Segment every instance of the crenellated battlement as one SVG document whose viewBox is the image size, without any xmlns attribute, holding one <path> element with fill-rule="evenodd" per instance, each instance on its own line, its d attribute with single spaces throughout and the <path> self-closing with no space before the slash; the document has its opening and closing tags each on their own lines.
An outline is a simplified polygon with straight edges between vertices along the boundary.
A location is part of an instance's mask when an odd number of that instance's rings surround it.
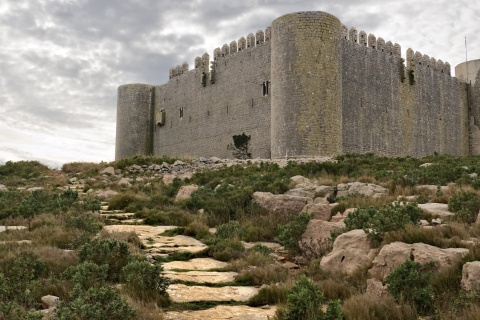
<svg viewBox="0 0 480 320">
<path fill-rule="evenodd" d="M 247 37 L 241 36 L 238 41 L 234 40 L 230 42 L 230 44 L 225 43 L 220 47 L 215 48 L 213 52 L 213 57 L 214 61 L 227 56 L 236 54 L 238 52 L 253 48 L 271 40 L 271 27 L 267 27 L 265 31 L 259 29 L 255 34 L 249 33 Z M 210 62 L 205 61 L 205 54 L 201 57 L 196 57 L 194 61 L 194 69 L 202 69 L 202 72 L 209 73 L 210 71 Z M 181 75 L 188 71 L 188 64 L 184 63 L 175 67 L 170 68 L 169 75 L 169 79 L 172 79 Z"/>
<path fill-rule="evenodd" d="M 394 44 L 390 41 L 386 41 L 380 37 L 377 38 L 374 34 L 369 34 L 367 38 L 366 32 L 362 31 L 358 32 L 356 28 L 352 27 L 349 29 L 344 25 L 342 25 L 341 30 L 342 39 L 352 42 L 365 47 L 385 53 L 385 54 L 397 57 L 401 57 L 401 46 L 397 43 Z M 419 52 L 414 52 L 410 47 L 406 52 L 406 70 L 415 70 L 421 68 L 428 68 L 451 76 L 451 68 L 448 62 L 443 62 L 432 57 L 432 58 Z"/>
</svg>

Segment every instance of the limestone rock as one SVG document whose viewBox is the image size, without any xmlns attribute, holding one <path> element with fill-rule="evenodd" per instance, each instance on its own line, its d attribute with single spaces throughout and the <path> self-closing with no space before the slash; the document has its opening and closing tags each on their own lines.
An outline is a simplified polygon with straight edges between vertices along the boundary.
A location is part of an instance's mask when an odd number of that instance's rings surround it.
<svg viewBox="0 0 480 320">
<path fill-rule="evenodd" d="M 388 189 L 385 188 L 378 185 L 366 183 L 358 182 L 351 182 L 353 183 L 339 184 L 337 186 L 337 197 L 346 196 L 356 194 L 360 194 L 371 197 L 380 197 L 388 194 Z"/>
<path fill-rule="evenodd" d="M 304 177 L 300 175 L 297 175 L 290 178 L 290 179 L 295 186 L 299 184 L 311 184 L 311 183 L 310 179 Z"/>
<path fill-rule="evenodd" d="M 320 265 L 322 269 L 331 272 L 339 272 L 351 275 L 357 270 L 362 267 L 368 267 L 373 260 L 377 251 L 372 246 L 370 241 L 368 240 L 367 235 L 363 230 L 352 230 L 338 236 L 335 240 L 332 251 L 321 259 Z"/>
<path fill-rule="evenodd" d="M 367 295 L 379 298 L 383 298 L 390 295 L 389 294 L 389 293 L 386 286 L 383 285 L 382 282 L 376 279 L 367 279 L 367 284 L 366 293 Z"/>
<path fill-rule="evenodd" d="M 397 267 L 409 259 L 424 265 L 430 262 L 436 263 L 437 269 L 443 269 L 451 266 L 461 259 L 465 255 L 470 251 L 464 248 L 451 248 L 443 249 L 422 243 L 408 244 L 400 242 L 394 242 L 383 247 L 373 261 L 373 266 L 369 271 L 370 276 L 377 279 L 382 280 L 392 271 Z"/>
<path fill-rule="evenodd" d="M 339 231 L 345 227 L 345 224 L 342 222 L 329 222 L 321 220 L 313 219 L 308 223 L 306 230 L 302 236 L 299 245 L 303 252 L 308 255 L 313 256 L 319 256 L 324 254 L 328 250 L 329 250 L 332 244 L 331 235 L 331 231 Z"/>
<path fill-rule="evenodd" d="M 0 226 L 0 232 L 3 232 L 7 230 L 23 230 L 28 228 L 24 226 Z"/>
<path fill-rule="evenodd" d="M 121 178 L 117 183 L 118 185 L 125 186 L 131 186 L 131 185 L 130 181 L 126 178 Z"/>
<path fill-rule="evenodd" d="M 233 306 L 219 305 L 215 307 L 203 310 L 173 311 L 166 312 L 164 315 L 166 320 L 203 320 L 207 319 L 214 320 L 226 319 L 231 320 L 264 320 L 273 319 L 276 311 L 276 306 L 268 307 L 256 308 L 245 306 Z"/>
<path fill-rule="evenodd" d="M 418 204 L 418 207 L 423 211 L 428 214 L 430 214 L 434 216 L 438 216 L 443 218 L 446 217 L 454 215 L 454 213 L 449 211 L 448 208 L 448 204 L 438 203 L 426 203 L 422 204 Z"/>
<path fill-rule="evenodd" d="M 169 271 L 165 271 L 163 274 L 169 279 L 174 280 L 185 281 L 189 282 L 214 284 L 227 283 L 233 283 L 238 273 L 234 272 L 228 272 L 206 271 L 189 271 L 183 272 Z"/>
<path fill-rule="evenodd" d="M 313 199 L 315 196 L 314 186 L 310 190 L 303 188 L 299 188 L 291 189 L 284 193 L 284 195 L 297 196 L 304 197 L 308 197 Z"/>
<path fill-rule="evenodd" d="M 469 291 L 472 290 L 480 289 L 480 261 L 474 261 L 472 262 L 468 262 L 464 264 L 462 271 L 462 276 L 461 285 L 462 289 Z"/>
<path fill-rule="evenodd" d="M 434 163 L 424 163 L 419 166 L 420 168 L 424 168 L 434 165 Z"/>
<path fill-rule="evenodd" d="M 327 221 L 330 220 L 332 207 L 328 204 L 324 204 L 310 203 L 311 204 L 307 204 L 303 209 L 302 212 L 310 213 L 314 214 L 314 219 L 323 220 Z"/>
<path fill-rule="evenodd" d="M 176 261 L 168 262 L 161 264 L 166 271 L 175 269 L 192 270 L 197 270 L 205 271 L 215 269 L 221 269 L 227 267 L 228 263 L 220 261 L 210 258 L 197 258 L 187 261 Z"/>
<path fill-rule="evenodd" d="M 175 201 L 178 201 L 190 199 L 192 194 L 197 190 L 198 190 L 198 186 L 196 185 L 189 185 L 185 186 L 182 186 L 179 190 L 176 196 Z"/>
<path fill-rule="evenodd" d="M 94 192 L 95 196 L 100 200 L 108 200 L 114 196 L 118 194 L 118 192 L 113 190 L 98 190 Z"/>
<path fill-rule="evenodd" d="M 246 301 L 258 293 L 259 289 L 254 287 L 240 286 L 209 287 L 203 286 L 189 286 L 181 284 L 171 284 L 167 290 L 168 293 L 173 302 L 182 303 L 186 302 L 205 301 Z"/>
<path fill-rule="evenodd" d="M 425 191 L 425 190 L 432 194 L 436 194 L 438 190 L 438 186 L 436 185 L 418 185 L 414 187 L 414 190 L 418 192 L 419 191 Z M 449 187 L 447 186 L 441 186 L 440 189 L 441 192 L 445 192 L 449 190 Z"/>
<path fill-rule="evenodd" d="M 269 192 L 255 192 L 252 197 L 253 201 L 268 211 L 272 213 L 284 215 L 296 214 L 302 212 L 302 211 L 306 204 L 310 203 L 314 200 L 308 197 L 295 196 L 287 195 L 275 195 Z"/>
<path fill-rule="evenodd" d="M 60 302 L 60 298 L 56 296 L 51 295 L 41 296 L 42 307 L 43 305 L 44 309 L 46 309 L 51 308 L 57 306 Z"/>
<path fill-rule="evenodd" d="M 1 184 L 0 185 L 0 191 L 8 191 L 8 189 L 5 185 Z"/>
<path fill-rule="evenodd" d="M 113 175 L 115 174 L 115 170 L 114 167 L 110 166 L 108 167 L 107 167 L 101 171 L 100 170 L 100 174 L 104 174 Z"/>
</svg>

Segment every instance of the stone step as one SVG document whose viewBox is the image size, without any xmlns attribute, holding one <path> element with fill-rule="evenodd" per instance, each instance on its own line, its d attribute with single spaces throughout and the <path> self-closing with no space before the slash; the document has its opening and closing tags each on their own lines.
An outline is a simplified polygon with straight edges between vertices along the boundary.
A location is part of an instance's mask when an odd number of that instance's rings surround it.
<svg viewBox="0 0 480 320">
<path fill-rule="evenodd" d="M 192 282 L 206 284 L 212 284 L 233 283 L 238 273 L 234 272 L 228 272 L 206 271 L 189 271 L 185 272 L 169 271 L 164 271 L 164 276 L 171 280 L 175 281 L 179 281 Z"/>
<path fill-rule="evenodd" d="M 167 290 L 168 293 L 173 302 L 179 303 L 207 301 L 234 301 L 245 302 L 258 293 L 259 289 L 254 287 L 240 286 L 211 287 L 201 286 L 189 286 L 181 284 L 171 284 Z"/>
<path fill-rule="evenodd" d="M 172 311 L 164 313 L 164 319 L 169 320 L 203 320 L 207 319 L 214 320 L 263 320 L 271 319 L 274 317 L 276 310 L 276 306 L 256 308 L 245 306 L 226 306 L 220 305 L 213 308 L 203 310 L 187 311 Z"/>
<path fill-rule="evenodd" d="M 221 269 L 227 267 L 228 263 L 216 260 L 212 258 L 197 258 L 186 261 L 175 261 L 169 262 L 162 264 L 165 271 L 173 270 L 177 269 L 179 270 L 202 271 L 206 271 L 216 269 Z"/>
</svg>

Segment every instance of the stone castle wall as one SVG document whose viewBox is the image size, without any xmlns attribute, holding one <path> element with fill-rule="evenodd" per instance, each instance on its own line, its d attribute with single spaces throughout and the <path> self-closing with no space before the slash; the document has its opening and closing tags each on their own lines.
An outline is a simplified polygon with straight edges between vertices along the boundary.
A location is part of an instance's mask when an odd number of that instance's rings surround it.
<svg viewBox="0 0 480 320">
<path fill-rule="evenodd" d="M 473 142 L 469 117 L 475 117 L 479 101 L 477 84 L 469 100 L 466 93 L 467 85 L 450 76 L 450 65 L 408 49 L 405 62 L 402 58 L 400 46 L 352 28 L 348 29 L 334 16 L 321 12 L 300 12 L 285 15 L 273 21 L 272 27 L 215 49 L 211 66 L 208 54 L 196 58 L 194 69 L 189 70 L 186 63 L 170 70 L 170 79 L 166 84 L 157 86 L 129 85 L 119 87 L 117 119 L 117 159 L 138 154 L 161 154 L 176 156 L 232 157 L 232 152 L 226 147 L 233 142 L 233 136 L 244 133 L 251 136 L 250 151 L 253 157 L 265 158 L 311 156 L 329 156 L 345 153 L 372 153 L 389 156 L 422 156 L 436 153 L 460 156 L 469 154 Z M 480 130 L 476 142 L 480 153 Z"/>
<path fill-rule="evenodd" d="M 350 29 L 350 33 L 343 38 L 343 126 L 343 153 L 372 153 L 389 156 L 423 156 L 437 153 L 461 156 L 468 154 L 468 111 L 466 97 L 464 93 L 465 85 L 451 77 L 449 65 L 419 53 L 414 53 L 410 48 L 407 54 L 407 61 L 406 65 L 401 57 L 400 46 L 371 35 L 367 38 L 365 33 Z"/>
<path fill-rule="evenodd" d="M 243 133 L 251 136 L 250 148 L 254 157 L 270 158 L 270 108 L 271 94 L 263 94 L 263 83 L 270 80 L 270 42 L 267 41 L 224 56 L 218 56 L 213 64 L 213 69 L 208 75 L 203 68 L 196 68 L 170 80 L 167 84 L 155 87 L 155 112 L 165 111 L 165 125 L 155 126 L 154 137 L 154 153 L 178 156 L 232 157 L 232 152 L 226 147 L 233 142 L 233 135 L 239 135 Z M 204 79 L 202 84 L 202 72 Z"/>
</svg>

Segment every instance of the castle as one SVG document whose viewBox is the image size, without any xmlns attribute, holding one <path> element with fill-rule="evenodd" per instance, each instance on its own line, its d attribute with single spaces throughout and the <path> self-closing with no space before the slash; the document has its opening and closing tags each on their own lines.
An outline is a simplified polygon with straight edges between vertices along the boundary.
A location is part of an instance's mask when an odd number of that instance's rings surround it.
<svg viewBox="0 0 480 320">
<path fill-rule="evenodd" d="M 239 39 L 214 50 L 213 62 L 207 53 L 195 59 L 194 69 L 190 71 L 187 63 L 171 69 L 169 81 L 162 85 L 130 84 L 119 86 L 118 93 L 116 139 L 116 159 L 139 155 L 202 156 L 232 157 L 232 152 L 227 146 L 231 145 L 233 136 L 244 135 L 250 136 L 249 151 L 254 158 L 329 156 L 347 153 L 372 153 L 388 156 L 424 156 L 436 153 L 460 156 L 480 153 L 480 131 L 477 126 L 480 119 L 480 60 L 465 62 L 456 67 L 457 78 L 451 76 L 451 65 L 409 49 L 406 53 L 406 61 L 402 58 L 400 45 L 345 26 L 333 15 L 323 12 L 299 12 L 285 15 L 274 20 L 271 27 Z"/>
</svg>

